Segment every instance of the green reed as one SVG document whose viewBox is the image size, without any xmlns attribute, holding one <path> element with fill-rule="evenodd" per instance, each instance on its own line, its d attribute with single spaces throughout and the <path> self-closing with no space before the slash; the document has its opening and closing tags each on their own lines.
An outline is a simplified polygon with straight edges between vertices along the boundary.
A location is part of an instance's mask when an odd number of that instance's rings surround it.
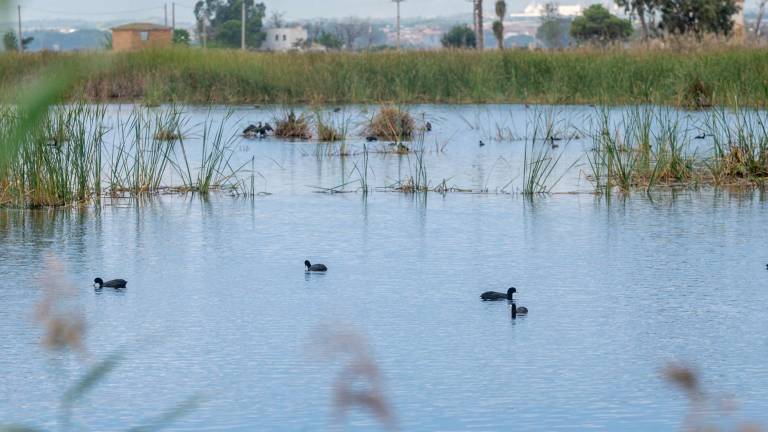
<svg viewBox="0 0 768 432">
<path fill-rule="evenodd" d="M 455 103 L 514 102 L 550 103 L 608 103 L 613 105 L 647 103 L 686 106 L 692 83 L 701 84 L 711 96 L 715 105 L 731 104 L 736 96 L 744 106 L 762 106 L 765 102 L 766 87 L 763 78 L 768 62 L 762 49 L 728 47 L 683 51 L 638 49 L 545 51 L 507 50 L 503 52 L 451 51 L 415 52 L 270 54 L 222 50 L 174 49 L 119 53 L 49 53 L 3 54 L 0 58 L 0 82 L 7 88 L 54 62 L 64 60 L 84 63 L 107 58 L 115 66 L 80 80 L 81 87 L 89 100 L 207 103 L 378 103 L 385 101 L 394 103 L 447 102 Z"/>
</svg>

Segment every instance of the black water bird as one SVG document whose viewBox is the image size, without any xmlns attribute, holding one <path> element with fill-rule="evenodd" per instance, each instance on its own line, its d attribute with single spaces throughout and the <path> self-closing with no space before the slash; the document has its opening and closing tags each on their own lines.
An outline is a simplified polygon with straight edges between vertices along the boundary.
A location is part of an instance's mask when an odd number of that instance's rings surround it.
<svg viewBox="0 0 768 432">
<path fill-rule="evenodd" d="M 243 135 L 246 136 L 252 136 L 256 135 L 259 128 L 257 125 L 251 124 L 250 125 L 246 127 L 243 131 Z"/>
<path fill-rule="evenodd" d="M 694 139 L 698 140 L 702 140 L 708 137 L 714 137 L 714 135 L 703 132 L 701 134 L 694 136 Z"/>
<path fill-rule="evenodd" d="M 511 318 L 514 319 L 519 315 L 525 315 L 528 313 L 528 309 L 526 307 L 522 306 L 517 307 L 516 303 L 512 302 L 510 306 Z"/>
<path fill-rule="evenodd" d="M 255 137 L 262 138 L 266 137 L 268 133 L 273 131 L 272 126 L 268 123 L 261 124 L 263 122 L 259 122 L 255 125 L 251 124 L 243 130 L 243 135 L 247 137 Z"/>
<path fill-rule="evenodd" d="M 432 130 L 432 125 L 428 120 L 425 125 L 425 128 L 427 132 L 433 131 Z"/>
<path fill-rule="evenodd" d="M 550 136 L 549 138 L 550 144 L 552 149 L 555 149 L 559 147 L 559 144 L 556 143 L 557 140 L 559 140 L 559 138 L 555 138 L 554 136 Z"/>
<path fill-rule="evenodd" d="M 366 139 L 367 142 L 373 142 L 378 141 L 378 138 L 375 136 L 367 136 Z"/>
<path fill-rule="evenodd" d="M 336 113 L 340 112 L 341 110 L 341 108 L 339 107 L 335 107 L 337 108 L 334 108 L 333 112 Z"/>
<path fill-rule="evenodd" d="M 511 287 L 507 290 L 507 294 L 503 293 L 491 291 L 485 292 L 481 294 L 481 300 L 486 301 L 513 300 L 513 296 L 516 292 L 516 288 Z"/>
<path fill-rule="evenodd" d="M 304 264 L 306 268 L 306 271 L 311 272 L 325 272 L 329 269 L 323 264 L 311 264 L 309 260 L 305 260 Z"/>
<path fill-rule="evenodd" d="M 481 139 L 479 142 L 479 146 L 481 147 L 485 146 L 485 144 Z"/>
<path fill-rule="evenodd" d="M 94 278 L 94 285 L 96 289 L 101 289 L 105 287 L 110 288 L 126 288 L 127 281 L 123 279 L 116 279 L 105 282 L 100 278 Z"/>
</svg>

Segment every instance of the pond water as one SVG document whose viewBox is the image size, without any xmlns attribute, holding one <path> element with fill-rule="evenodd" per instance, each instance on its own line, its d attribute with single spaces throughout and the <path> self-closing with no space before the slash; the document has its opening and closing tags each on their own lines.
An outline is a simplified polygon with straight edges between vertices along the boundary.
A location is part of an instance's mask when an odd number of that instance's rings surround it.
<svg viewBox="0 0 768 432">
<path fill-rule="evenodd" d="M 661 369 L 672 360 L 694 365 L 713 400 L 729 402 L 707 408 L 717 425 L 747 420 L 768 425 L 767 323 L 764 306 L 768 297 L 768 209 L 764 192 L 685 191 L 607 200 L 590 194 L 557 194 L 529 200 L 517 195 L 461 193 L 414 195 L 385 192 L 318 195 L 311 186 L 337 186 L 351 168 L 336 157 L 314 157 L 315 144 L 241 140 L 237 144 L 239 161 L 253 157 L 271 195 L 248 198 L 167 195 L 145 200 L 104 200 L 100 206 L 76 210 L 0 210 L 0 422 L 57 429 L 60 395 L 91 366 L 115 352 L 125 353 L 118 366 L 72 407 L 73 430 L 124 430 L 169 409 L 192 395 L 201 395 L 202 403 L 166 430 L 319 430 L 345 426 L 355 430 L 381 430 L 382 424 L 365 410 L 355 408 L 338 424 L 334 416 L 334 389 L 350 357 L 322 355 L 324 336 L 351 333 L 360 337 L 377 369 L 397 427 L 404 430 L 679 430 L 689 407 L 684 395 L 661 377 Z M 461 186 L 497 188 L 512 180 L 520 155 L 514 141 L 492 141 L 480 148 L 483 130 L 461 131 L 460 116 L 490 118 L 501 110 L 525 111 L 524 107 L 434 107 L 437 140 L 449 142 L 443 151 L 429 154 L 430 178 L 454 177 Z M 34 315 L 45 285 L 54 286 L 68 282 L 76 287 L 77 310 L 87 322 L 84 354 L 47 351 L 39 342 L 44 332 Z M 518 288 L 518 304 L 530 308 L 530 315 L 511 320 L 507 302 L 481 302 L 478 295 L 487 290 L 505 291 L 510 285 Z M 370 157 L 378 186 L 395 177 L 408 158 L 382 154 Z M 94 292 L 91 282 L 95 276 L 128 279 L 128 290 Z M 66 279 L 40 279 L 51 256 L 65 267 Z M 569 171 L 561 186 L 563 192 L 591 188 L 580 175 Z M 328 274 L 304 274 L 304 258 L 329 265 Z M 511 169 L 494 168 L 502 156 Z"/>
</svg>

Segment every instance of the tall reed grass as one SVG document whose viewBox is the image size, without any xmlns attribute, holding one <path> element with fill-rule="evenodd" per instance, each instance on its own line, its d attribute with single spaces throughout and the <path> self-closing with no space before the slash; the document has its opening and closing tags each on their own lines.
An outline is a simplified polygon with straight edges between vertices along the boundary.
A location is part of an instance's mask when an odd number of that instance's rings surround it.
<svg viewBox="0 0 768 432">
<path fill-rule="evenodd" d="M 79 90 L 70 96 L 98 101 L 137 101 L 207 103 L 320 103 L 439 102 L 462 103 L 507 102 L 622 104 L 647 103 L 695 107 L 702 104 L 702 92 L 691 92 L 696 85 L 706 90 L 706 104 L 731 105 L 736 98 L 744 106 L 764 106 L 768 89 L 764 77 L 768 72 L 768 59 L 762 49 L 729 47 L 695 51 L 611 50 L 574 50 L 565 52 L 512 50 L 502 52 L 450 51 L 418 52 L 271 54 L 221 50 L 170 49 L 122 53 L 6 53 L 0 56 L 0 82 L 5 89 L 12 89 L 20 81 L 36 74 L 48 65 L 62 60 L 83 63 L 106 58 L 114 66 L 80 79 Z"/>
<path fill-rule="evenodd" d="M 75 104 L 71 105 L 53 106 L 37 127 L 28 129 L 18 138 L 19 150 L 0 172 L 0 205 L 23 207 L 58 206 L 88 203 L 106 194 L 114 196 L 127 194 L 133 196 L 157 193 L 163 190 L 206 193 L 214 189 L 233 188 L 242 183 L 236 180 L 237 173 L 245 166 L 231 167 L 233 133 L 227 132 L 229 116 L 215 120 L 210 116 L 197 128 L 202 130 L 201 135 L 196 138 L 201 147 L 200 157 L 188 155 L 184 136 L 189 133 L 188 121 L 178 107 L 155 110 L 136 106 L 125 117 L 121 112 L 117 115 L 114 127 L 109 128 L 105 120 L 106 108 L 98 105 Z M 18 109 L 8 106 L 0 108 L 0 137 L 6 137 L 13 133 L 19 118 Z M 169 174 L 174 171 L 182 178 L 182 184 L 169 184 Z"/>
</svg>

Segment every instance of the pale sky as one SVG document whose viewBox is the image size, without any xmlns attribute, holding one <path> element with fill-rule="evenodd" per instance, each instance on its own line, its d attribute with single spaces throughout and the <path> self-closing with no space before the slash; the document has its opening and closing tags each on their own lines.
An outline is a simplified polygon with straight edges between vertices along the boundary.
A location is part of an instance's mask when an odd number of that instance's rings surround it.
<svg viewBox="0 0 768 432">
<path fill-rule="evenodd" d="M 169 14 L 172 0 L 21 0 L 25 18 L 33 20 L 42 19 L 64 19 L 68 18 L 98 21 L 99 20 L 124 19 L 128 21 L 140 18 L 163 17 L 163 4 L 168 3 Z M 286 19 L 359 17 L 386 18 L 394 16 L 396 7 L 392 0 L 256 0 L 266 3 L 268 14 L 275 10 L 285 12 Z M 467 0 L 404 0 L 401 4 L 401 12 L 403 17 L 426 17 L 452 15 L 463 12 L 471 13 L 471 3 Z M 192 9 L 197 0 L 176 0 L 177 20 L 193 21 Z M 512 0 L 508 2 L 510 10 L 525 8 L 526 0 Z"/>
<path fill-rule="evenodd" d="M 163 5 L 167 2 L 170 14 L 171 0 L 18 0 L 22 4 L 23 18 L 28 20 L 51 19 L 80 19 L 91 21 L 123 20 L 128 21 L 155 19 L 163 19 Z M 257 0 L 266 3 L 268 14 L 276 10 L 285 13 L 286 19 L 325 18 L 340 18 L 354 16 L 362 18 L 393 18 L 395 13 L 395 4 L 390 0 Z M 404 0 L 401 4 L 402 17 L 428 17 L 454 15 L 460 13 L 471 13 L 471 0 Z M 190 22 L 194 20 L 192 9 L 197 0 L 176 0 L 177 21 Z M 537 0 L 507 0 L 509 12 L 520 11 L 528 4 Z M 602 2 L 601 0 L 559 0 L 560 4 L 588 4 Z M 492 13 L 494 0 L 487 0 L 485 9 Z M 747 9 L 755 8 L 756 0 L 747 0 Z"/>
</svg>

